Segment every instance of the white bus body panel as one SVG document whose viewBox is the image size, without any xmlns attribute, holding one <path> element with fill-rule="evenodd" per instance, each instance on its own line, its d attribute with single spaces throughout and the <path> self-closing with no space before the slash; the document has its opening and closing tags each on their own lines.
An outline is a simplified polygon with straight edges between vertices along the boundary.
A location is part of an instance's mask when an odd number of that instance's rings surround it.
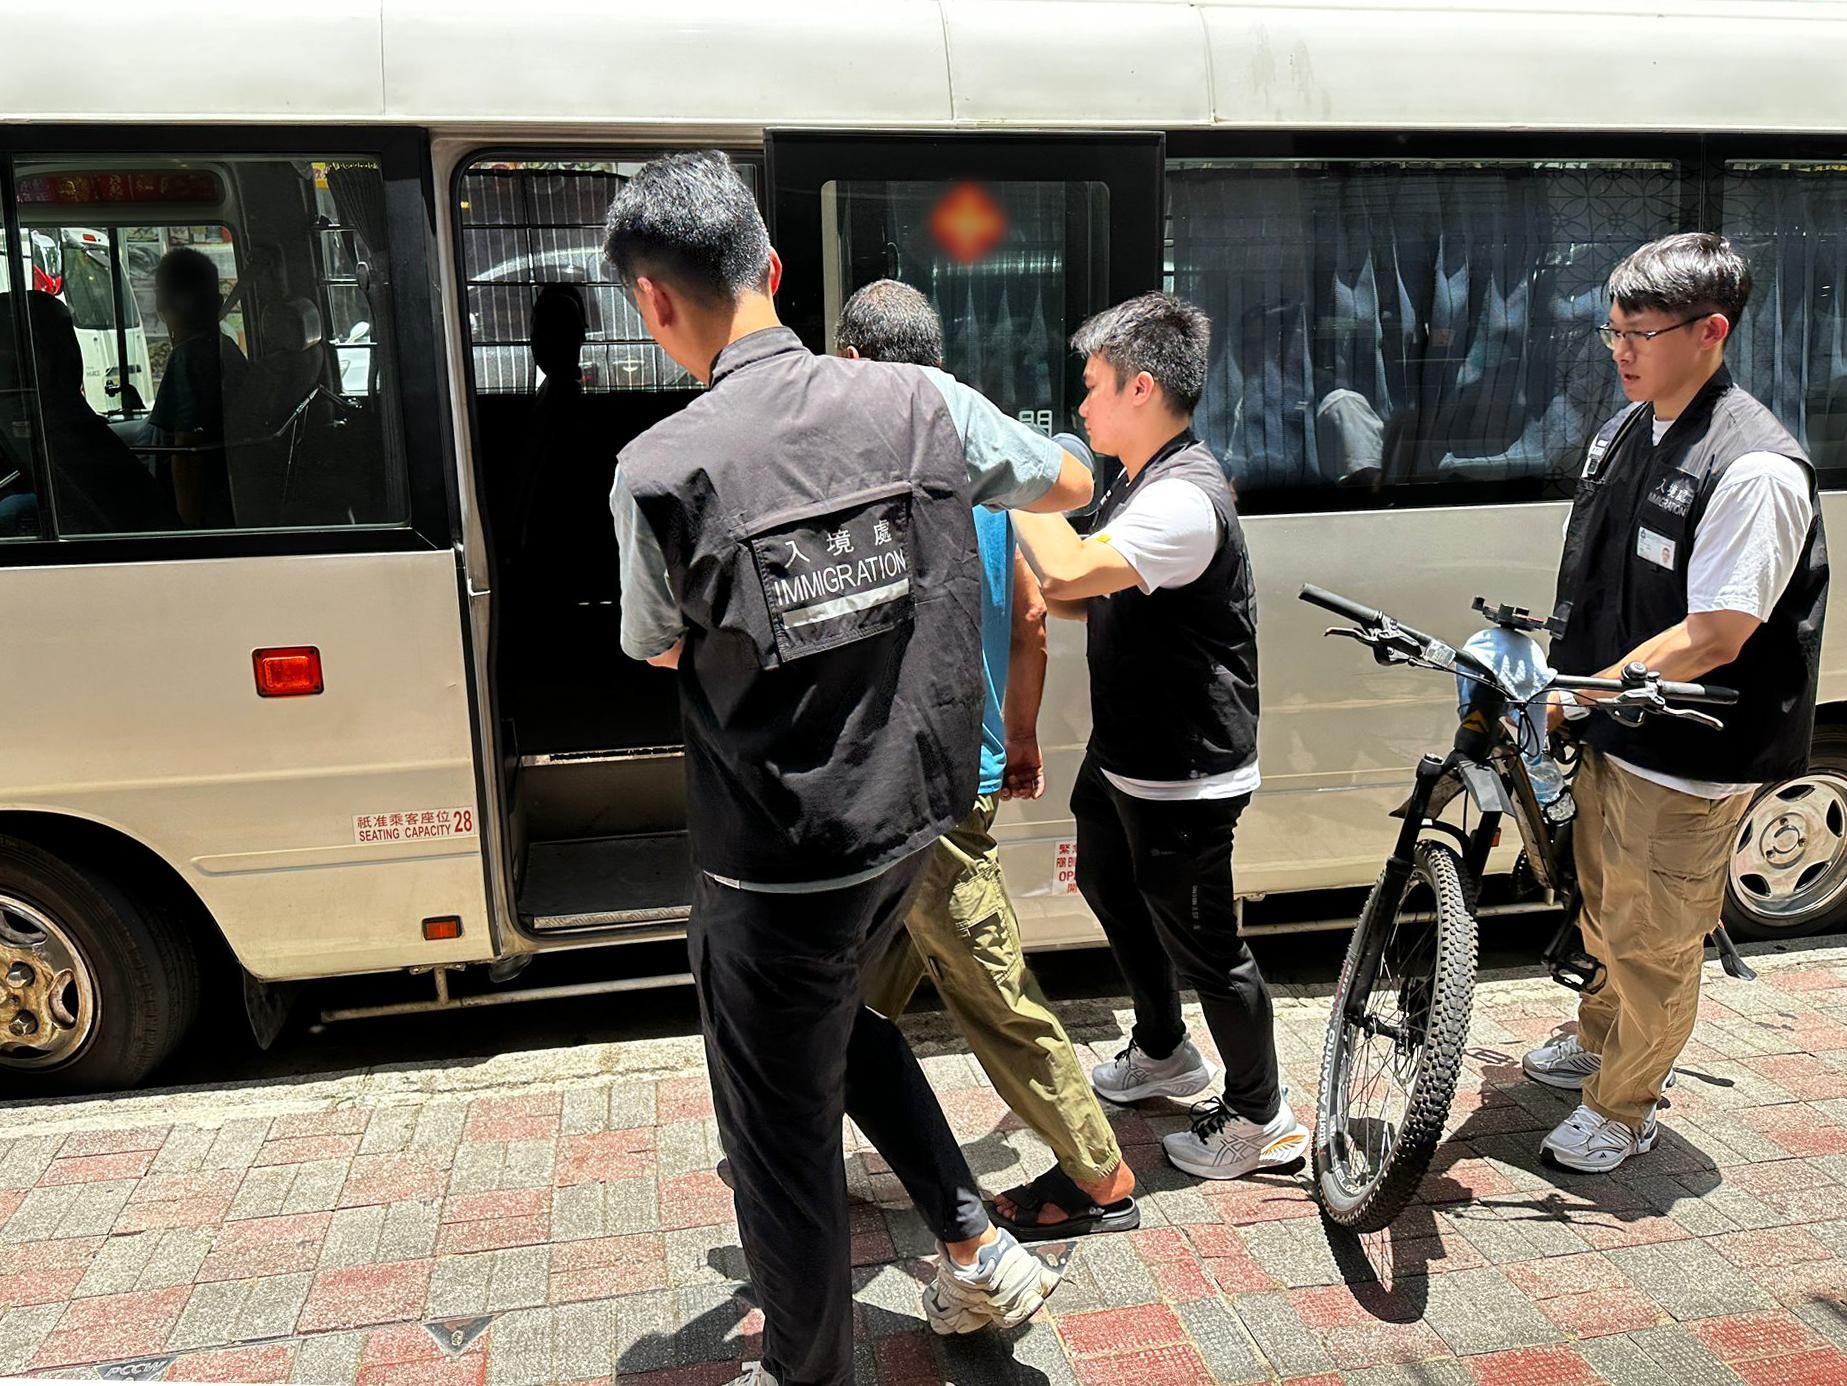
<svg viewBox="0 0 1847 1386">
<path fill-rule="evenodd" d="M 33 657 L 0 661 L 0 703 L 10 710 L 0 737 L 0 808 L 72 815 L 120 829 L 174 866 L 216 919 L 245 968 L 267 979 L 320 976 L 491 956 L 479 835 L 399 844 L 359 844 L 356 817 L 466 807 L 479 817 L 454 553 L 440 552 L 177 561 L 130 565 L 17 567 L 0 570 L 0 603 L 9 613 L 9 647 Z M 255 691 L 254 649 L 307 644 L 320 648 L 326 691 L 316 696 L 262 699 Z M 420 921 L 451 914 L 464 921 L 460 940 L 426 944 Z"/>
</svg>

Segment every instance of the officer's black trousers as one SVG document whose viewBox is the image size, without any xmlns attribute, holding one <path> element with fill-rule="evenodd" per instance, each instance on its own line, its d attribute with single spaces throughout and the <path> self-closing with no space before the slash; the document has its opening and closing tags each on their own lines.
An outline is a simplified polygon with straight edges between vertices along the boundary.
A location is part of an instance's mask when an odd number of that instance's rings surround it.
<svg viewBox="0 0 1847 1386">
<path fill-rule="evenodd" d="M 1281 1098 L 1270 995 L 1256 961 L 1238 929 L 1231 860 L 1235 828 L 1250 796 L 1219 800 L 1155 801 L 1128 796 L 1108 782 L 1091 758 L 1085 757 L 1071 799 L 1077 838 L 1076 876 L 1080 892 L 1101 923 L 1135 1002 L 1134 1042 L 1154 1059 L 1168 1057 L 1186 1036 L 1179 995 L 1181 985 L 1197 991 L 1211 1033 L 1226 1067 L 1224 1095 L 1229 1108 L 1249 1121 L 1266 1122 L 1277 1113 Z"/>
<path fill-rule="evenodd" d="M 719 1130 L 733 1173 L 741 1238 L 765 1321 L 763 1362 L 783 1386 L 848 1386 L 853 1380 L 853 1338 L 847 1193 L 841 1141 L 843 1113 L 850 1114 L 903 1184 L 930 1229 L 943 1242 L 974 1238 L 989 1226 L 974 1180 L 920 1066 L 895 1024 L 861 1004 L 863 972 L 902 923 L 907 900 L 929 855 L 923 851 L 872 881 L 838 891 L 785 894 L 738 890 L 696 873 L 689 938 Z"/>
</svg>

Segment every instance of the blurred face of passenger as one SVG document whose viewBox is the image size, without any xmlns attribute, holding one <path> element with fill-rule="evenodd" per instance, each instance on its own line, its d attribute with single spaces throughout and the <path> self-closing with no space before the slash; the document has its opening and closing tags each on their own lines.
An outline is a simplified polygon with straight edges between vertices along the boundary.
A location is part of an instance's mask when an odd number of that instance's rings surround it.
<svg viewBox="0 0 1847 1386">
<path fill-rule="evenodd" d="M 1167 422 L 1167 413 L 1152 375 L 1142 371 L 1120 382 L 1115 367 L 1100 354 L 1088 358 L 1082 375 L 1086 393 L 1078 411 L 1095 452 L 1120 457 L 1127 451 L 1133 454 L 1146 434 Z"/>
<path fill-rule="evenodd" d="M 1630 312 L 1613 303 L 1607 317 L 1610 327 L 1627 333 L 1657 332 L 1650 340 L 1626 335 L 1610 349 L 1626 397 L 1630 402 L 1676 401 L 1696 389 L 1717 368 L 1717 356 L 1731 328 L 1724 314 L 1675 314 L 1653 309 Z"/>
</svg>

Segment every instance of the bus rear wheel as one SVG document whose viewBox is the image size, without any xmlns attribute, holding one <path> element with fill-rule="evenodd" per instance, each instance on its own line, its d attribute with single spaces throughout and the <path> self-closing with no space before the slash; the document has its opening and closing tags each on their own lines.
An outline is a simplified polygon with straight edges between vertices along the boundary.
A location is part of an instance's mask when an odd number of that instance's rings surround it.
<svg viewBox="0 0 1847 1386">
<path fill-rule="evenodd" d="M 132 889 L 127 876 L 94 862 L 62 858 L 29 841 L 0 834 L 0 1080 L 14 1090 L 85 1092 L 124 1088 L 140 1082 L 174 1051 L 198 1010 L 199 965 L 177 924 L 153 892 Z"/>
<path fill-rule="evenodd" d="M 1815 731 L 1809 768 L 1804 774 L 1764 789 L 1746 813 L 1733 844 L 1724 917 L 1729 931 L 1744 939 L 1785 939 L 1838 930 L 1847 923 L 1847 727 L 1819 726 Z"/>
</svg>

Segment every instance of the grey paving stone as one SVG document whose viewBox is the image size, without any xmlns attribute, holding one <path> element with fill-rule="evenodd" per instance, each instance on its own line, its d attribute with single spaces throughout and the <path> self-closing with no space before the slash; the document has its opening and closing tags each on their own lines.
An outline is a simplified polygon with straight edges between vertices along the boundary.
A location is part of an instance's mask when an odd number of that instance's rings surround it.
<svg viewBox="0 0 1847 1386">
<path fill-rule="evenodd" d="M 601 1085 L 570 1089 L 564 1092 L 560 1128 L 562 1135 L 584 1135 L 609 1130 L 609 1088 Z"/>
<path fill-rule="evenodd" d="M 735 1357 L 740 1337 L 739 1328 L 750 1307 L 738 1296 L 739 1284 L 690 1287 L 673 1292 L 676 1318 L 675 1351 L 678 1364 L 695 1364 Z"/>
<path fill-rule="evenodd" d="M 409 1146 L 411 1150 L 432 1155 L 450 1155 L 459 1147 L 466 1120 L 466 1108 L 461 1102 L 446 1102 L 424 1107 L 419 1113 Z"/>
<path fill-rule="evenodd" d="M 360 1142 L 358 1154 L 365 1155 L 402 1153 L 408 1149 L 420 1114 L 418 1106 L 405 1105 L 378 1109 L 374 1111 Z"/>
<path fill-rule="evenodd" d="M 65 1311 L 63 1304 L 44 1305 L 10 1309 L 0 1315 L 0 1372 L 16 1372 L 24 1368 Z"/>
<path fill-rule="evenodd" d="M 491 1312 L 544 1305 L 548 1298 L 549 1248 L 543 1245 L 503 1250 L 491 1253 L 492 1261 L 487 1308 Z"/>
<path fill-rule="evenodd" d="M 433 1268 L 423 1317 L 429 1319 L 475 1316 L 486 1312 L 492 1272 L 492 1253 L 438 1257 Z"/>
<path fill-rule="evenodd" d="M 1612 1250 L 1606 1255 L 1647 1295 L 1674 1318 L 1683 1322 L 1692 1319 L 1777 1307 L 1771 1296 L 1758 1284 L 1704 1242 L 1693 1241 Z"/>
<path fill-rule="evenodd" d="M 603 1186 L 606 1191 L 604 1219 L 605 1235 L 616 1236 L 656 1230 L 660 1229 L 659 1194 L 658 1185 L 651 1179 L 624 1179 L 610 1182 Z"/>
<path fill-rule="evenodd" d="M 551 1231 L 553 1240 L 558 1242 L 599 1238 L 605 1235 L 605 1185 L 592 1183 L 553 1190 Z"/>
<path fill-rule="evenodd" d="M 1072 1260 L 1084 1264 L 1107 1304 L 1114 1306 L 1129 1306 L 1160 1301 L 1161 1295 L 1159 1289 L 1147 1267 L 1128 1240 L 1121 1237 L 1090 1237 L 1079 1241 Z"/>
<path fill-rule="evenodd" d="M 449 1191 L 452 1196 L 496 1191 L 502 1187 L 500 1180 L 505 1161 L 505 1142 L 470 1142 L 457 1148 L 451 1170 Z"/>
<path fill-rule="evenodd" d="M 652 1083 L 639 1084 L 620 1084 L 611 1089 L 609 1096 L 609 1130 L 630 1130 L 651 1127 L 657 1123 L 656 1089 Z"/>
<path fill-rule="evenodd" d="M 386 1209 L 381 1204 L 361 1207 L 340 1209 L 333 1213 L 319 1261 L 321 1270 L 344 1269 L 391 1258 L 380 1256 L 380 1238 L 386 1219 Z"/>
<path fill-rule="evenodd" d="M 78 1186 L 57 1226 L 55 1236 L 64 1238 L 106 1235 L 113 1230 L 136 1185 L 136 1180 Z"/>
<path fill-rule="evenodd" d="M 1345 1278 L 1342 1267 L 1337 1262 L 1320 1219 L 1311 1217 L 1276 1220 L 1248 1225 L 1241 1229 L 1241 1235 L 1252 1256 L 1278 1284 L 1291 1288 L 1338 1284 Z"/>
<path fill-rule="evenodd" d="M 76 1186 L 29 1189 L 16 1210 L 0 1230 L 0 1242 L 14 1244 L 54 1238 L 65 1215 L 74 1203 L 78 1191 Z"/>
<path fill-rule="evenodd" d="M 300 1340 L 290 1379 L 297 1386 L 350 1386 L 357 1378 L 365 1335 L 355 1332 L 308 1335 Z"/>
<path fill-rule="evenodd" d="M 1034 1386 L 1077 1386 L 1076 1374 L 1053 1325 L 1042 1318 L 1035 1318 L 1019 1328 L 998 1336 L 1017 1366 L 1017 1380 Z"/>
<path fill-rule="evenodd" d="M 271 1122 L 269 1118 L 232 1118 L 221 1126 L 205 1157 L 204 1168 L 210 1170 L 242 1170 L 252 1166 L 267 1136 Z"/>
<path fill-rule="evenodd" d="M 1310 1332 L 1281 1292 L 1261 1292 L 1238 1296 L 1233 1303 L 1233 1310 L 1274 1370 L 1284 1377 L 1311 1375 L 1333 1371 L 1334 1367 L 1314 1334 Z"/>
<path fill-rule="evenodd" d="M 433 1200 L 404 1200 L 388 1205 L 378 1245 L 378 1259 L 383 1262 L 398 1262 L 423 1259 L 433 1255 L 439 1232 L 440 1204 Z"/>
<path fill-rule="evenodd" d="M 1412 1364 L 1392 1364 L 1341 1374 L 1342 1386 L 1476 1386 L 1476 1379 L 1460 1361 L 1453 1359 L 1436 1359 Z"/>
<path fill-rule="evenodd" d="M 134 1290 L 151 1261 L 159 1241 L 159 1233 L 147 1232 L 108 1239 L 99 1250 L 74 1292 L 76 1297 L 85 1297 L 126 1293 Z"/>
<path fill-rule="evenodd" d="M 921 1329 L 926 1326 L 921 1311 L 922 1283 L 912 1275 L 904 1263 L 855 1268 L 853 1275 L 854 1297 L 861 1310 L 862 1319 L 870 1337 L 879 1339 Z M 1055 1297 L 1053 1303 L 1060 1312 L 1064 1311 L 1062 1298 Z"/>
<path fill-rule="evenodd" d="M 0 1169 L 0 1189 L 15 1190 L 32 1189 L 47 1170 L 66 1137 L 59 1135 L 20 1138 L 10 1143 L 4 1164 Z"/>
<path fill-rule="evenodd" d="M 350 1170 L 350 1159 L 342 1158 L 307 1162 L 292 1167 L 295 1175 L 280 1210 L 282 1214 L 291 1215 L 332 1211 L 336 1208 Z"/>
<path fill-rule="evenodd" d="M 544 1187 L 551 1185 L 556 1159 L 556 1143 L 552 1140 L 527 1140 L 506 1142 L 506 1155 L 503 1171 L 503 1188 L 521 1188 Z"/>
<path fill-rule="evenodd" d="M 1673 1382 L 1676 1386 L 1735 1386 L 1740 1377 L 1720 1362 L 1680 1325 L 1668 1325 L 1630 1334 L 1629 1339 L 1642 1349 L 1657 1365 L 1657 1381 Z"/>
<path fill-rule="evenodd" d="M 551 1311 L 547 1309 L 526 1309 L 507 1313 L 496 1318 L 491 1330 L 486 1381 L 492 1386 L 547 1386 L 558 1379 L 553 1374 L 553 1324 Z"/>
<path fill-rule="evenodd" d="M 194 1127 L 181 1127 L 172 1131 L 151 1163 L 149 1173 L 156 1175 L 179 1175 L 199 1172 L 205 1168 L 206 1160 L 217 1136 L 215 1131 Z"/>
<path fill-rule="evenodd" d="M 603 1300 L 560 1306 L 553 1310 L 552 1343 L 554 1381 L 573 1381 L 609 1375 L 614 1370 L 612 1349 L 614 1328 L 613 1301 Z"/>
<path fill-rule="evenodd" d="M 168 1229 L 156 1234 L 154 1248 L 134 1287 L 141 1291 L 151 1291 L 192 1284 L 210 1251 L 216 1234 L 214 1229 L 205 1228 L 195 1229 Z"/>
<path fill-rule="evenodd" d="M 656 1291 L 621 1298 L 614 1302 L 614 1358 L 617 1375 L 648 1372 L 676 1365 L 673 1343 L 675 1312 L 672 1291 Z"/>
<path fill-rule="evenodd" d="M 242 1280 L 209 1283 L 196 1286 L 168 1339 L 168 1348 L 183 1350 L 211 1347 L 236 1341 L 237 1325 L 253 1282 Z"/>
<path fill-rule="evenodd" d="M 664 1257 L 669 1285 L 676 1288 L 707 1284 L 740 1282 L 748 1278 L 737 1226 L 726 1224 L 673 1231 L 663 1234 Z"/>
<path fill-rule="evenodd" d="M 1428 1292 L 1423 1317 L 1459 1356 L 1560 1342 L 1565 1335 L 1496 1269 L 1482 1269 L 1441 1274 L 1428 1278 Z"/>
<path fill-rule="evenodd" d="M 1583 1340 L 1574 1345 L 1577 1352 L 1586 1359 L 1594 1372 L 1611 1386 L 1661 1386 L 1662 1381 L 1660 1364 L 1629 1337 L 1621 1335 L 1610 1335 Z"/>
<path fill-rule="evenodd" d="M 696 1122 L 679 1122 L 658 1128 L 656 1153 L 660 1177 L 669 1178 L 684 1174 L 709 1171 L 716 1167 L 719 1151 L 709 1146 L 704 1125 Z"/>
<path fill-rule="evenodd" d="M 236 1341 L 245 1342 L 286 1336 L 292 1333 L 307 1299 L 313 1277 L 309 1272 L 272 1278 L 252 1283 L 252 1291 L 245 1303 L 236 1323 Z"/>
<path fill-rule="evenodd" d="M 249 1170 L 244 1176 L 227 1214 L 227 1221 L 261 1218 L 279 1215 L 294 1181 L 294 1166 L 273 1166 Z"/>
<path fill-rule="evenodd" d="M 1202 1357 L 1215 1380 L 1222 1382 L 1246 1382 L 1267 1373 L 1269 1367 L 1261 1358 L 1239 1320 L 1223 1302 L 1208 1300 L 1178 1305 L 1176 1309 L 1188 1335 L 1199 1349 Z"/>
<path fill-rule="evenodd" d="M 886 1211 L 886 1221 L 898 1257 L 926 1257 L 935 1255 L 937 1248 L 934 1237 L 914 1208 L 906 1207 Z"/>
</svg>

